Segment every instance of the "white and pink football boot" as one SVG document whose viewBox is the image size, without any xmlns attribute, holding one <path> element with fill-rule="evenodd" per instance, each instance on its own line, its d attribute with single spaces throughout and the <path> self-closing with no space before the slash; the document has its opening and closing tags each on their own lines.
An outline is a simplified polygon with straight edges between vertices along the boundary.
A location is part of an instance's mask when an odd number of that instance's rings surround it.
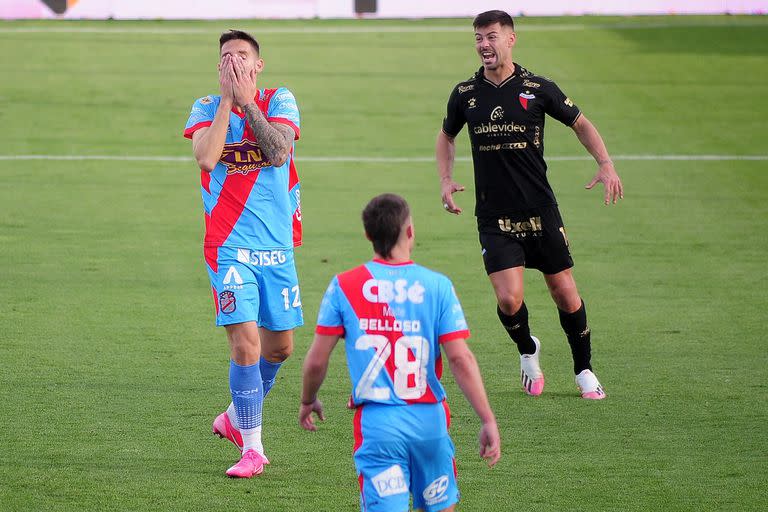
<svg viewBox="0 0 768 512">
<path fill-rule="evenodd" d="M 529 395 L 534 396 L 538 396 L 542 394 L 544 387 L 544 376 L 539 364 L 540 342 L 536 337 L 531 336 L 535 344 L 536 348 L 534 354 L 525 354 L 520 356 L 521 370 L 521 381 L 524 392 Z"/>
<path fill-rule="evenodd" d="M 603 399 L 607 396 L 594 373 L 587 369 L 584 370 L 575 377 L 576 383 L 581 393 L 582 398 L 594 400 L 599 400 Z"/>
</svg>

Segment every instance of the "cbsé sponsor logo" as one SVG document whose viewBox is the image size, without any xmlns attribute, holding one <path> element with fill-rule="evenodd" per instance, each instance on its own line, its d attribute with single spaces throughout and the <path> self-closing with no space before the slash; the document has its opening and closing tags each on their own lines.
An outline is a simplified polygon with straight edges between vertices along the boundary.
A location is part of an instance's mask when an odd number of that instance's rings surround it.
<svg viewBox="0 0 768 512">
<path fill-rule="evenodd" d="M 417 281 L 410 285 L 406 279 L 399 279 L 394 281 L 379 279 L 369 279 L 363 284 L 362 291 L 364 298 L 368 301 L 374 303 L 387 303 L 394 302 L 400 304 L 407 302 L 418 304 L 422 303 L 424 299 L 425 288 Z"/>
</svg>

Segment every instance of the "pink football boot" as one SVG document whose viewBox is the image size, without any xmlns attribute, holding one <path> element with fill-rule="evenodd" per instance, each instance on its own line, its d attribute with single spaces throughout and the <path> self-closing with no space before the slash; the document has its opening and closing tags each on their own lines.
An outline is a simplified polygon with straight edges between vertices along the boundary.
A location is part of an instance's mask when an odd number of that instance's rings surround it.
<svg viewBox="0 0 768 512">
<path fill-rule="evenodd" d="M 233 443 L 238 450 L 242 453 L 243 442 L 240 431 L 232 424 L 226 411 L 216 417 L 212 426 L 212 433 L 220 438 L 228 440 Z M 264 454 L 264 464 L 268 464 L 270 463 L 266 456 Z"/>
<path fill-rule="evenodd" d="M 242 437 L 238 429 L 233 426 L 226 411 L 216 417 L 213 423 L 212 428 L 213 434 L 221 438 L 226 439 L 233 443 L 241 453 L 243 445 Z"/>
<path fill-rule="evenodd" d="M 260 454 L 254 450 L 249 449 L 244 452 L 239 462 L 229 468 L 226 472 L 227 476 L 235 478 L 250 478 L 258 475 L 263 472 L 266 459 Z"/>
</svg>

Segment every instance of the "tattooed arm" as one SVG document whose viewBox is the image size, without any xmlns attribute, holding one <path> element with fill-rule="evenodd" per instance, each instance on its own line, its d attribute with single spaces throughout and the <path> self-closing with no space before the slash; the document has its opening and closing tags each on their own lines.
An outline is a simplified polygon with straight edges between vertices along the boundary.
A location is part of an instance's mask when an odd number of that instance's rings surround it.
<svg viewBox="0 0 768 512">
<path fill-rule="evenodd" d="M 262 112 L 255 103 L 249 103 L 243 107 L 248 122 L 255 134 L 260 147 L 264 154 L 274 166 L 278 167 L 283 165 L 288 159 L 292 146 L 295 135 L 293 129 L 286 125 L 278 123 L 269 123 Z"/>
</svg>

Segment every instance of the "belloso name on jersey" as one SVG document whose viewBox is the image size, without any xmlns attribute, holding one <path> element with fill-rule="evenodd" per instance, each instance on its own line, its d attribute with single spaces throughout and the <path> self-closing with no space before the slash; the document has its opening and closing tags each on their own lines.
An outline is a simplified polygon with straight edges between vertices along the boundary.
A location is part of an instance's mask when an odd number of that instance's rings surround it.
<svg viewBox="0 0 768 512">
<path fill-rule="evenodd" d="M 424 299 L 425 288 L 417 281 L 410 285 L 406 279 L 400 279 L 393 281 L 382 279 L 369 279 L 363 284 L 362 291 L 364 298 L 368 301 L 374 303 L 389 303 L 393 302 L 400 304 L 407 302 L 418 304 L 422 303 Z"/>
<path fill-rule="evenodd" d="M 401 321 L 393 318 L 359 318 L 359 327 L 362 331 L 373 332 L 391 332 L 414 333 L 419 332 L 421 329 L 420 320 L 405 320 Z"/>
</svg>

